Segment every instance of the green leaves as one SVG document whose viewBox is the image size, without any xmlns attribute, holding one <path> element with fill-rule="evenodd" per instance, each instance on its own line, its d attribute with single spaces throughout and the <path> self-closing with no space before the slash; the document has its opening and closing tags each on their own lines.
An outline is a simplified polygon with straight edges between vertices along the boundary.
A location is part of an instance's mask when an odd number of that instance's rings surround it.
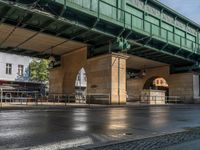
<svg viewBox="0 0 200 150">
<path fill-rule="evenodd" d="M 33 60 L 29 65 L 29 69 L 30 79 L 33 81 L 41 82 L 45 82 L 48 81 L 49 77 L 48 64 L 49 64 L 48 60 L 47 60 L 41 59 L 43 60 Z"/>
</svg>

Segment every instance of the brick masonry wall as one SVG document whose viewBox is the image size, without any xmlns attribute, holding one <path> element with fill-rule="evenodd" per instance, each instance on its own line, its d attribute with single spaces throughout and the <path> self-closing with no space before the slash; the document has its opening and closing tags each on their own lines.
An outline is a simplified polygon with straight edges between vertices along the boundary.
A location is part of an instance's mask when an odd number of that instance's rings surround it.
<svg viewBox="0 0 200 150">
<path fill-rule="evenodd" d="M 148 69 L 146 70 L 146 74 L 147 73 L 145 77 L 137 79 L 129 79 L 127 82 L 127 91 L 129 96 L 130 94 L 130 97 L 139 97 L 141 94 L 141 92 L 145 83 L 149 78 L 154 77 L 161 77 L 165 78 L 169 86 L 169 96 L 180 96 L 182 100 L 183 100 L 187 103 L 193 102 L 193 98 L 199 96 L 199 75 L 198 75 L 194 73 L 187 73 L 171 74 L 169 73 L 169 69 L 168 65 L 163 67 Z"/>
</svg>

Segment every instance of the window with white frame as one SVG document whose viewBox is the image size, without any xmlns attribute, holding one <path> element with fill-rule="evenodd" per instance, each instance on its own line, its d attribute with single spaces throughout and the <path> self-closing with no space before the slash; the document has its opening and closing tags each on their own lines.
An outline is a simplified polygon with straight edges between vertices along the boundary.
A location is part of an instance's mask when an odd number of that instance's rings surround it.
<svg viewBox="0 0 200 150">
<path fill-rule="evenodd" d="M 12 64 L 8 63 L 6 63 L 6 73 L 7 75 L 11 75 L 12 73 Z"/>
<path fill-rule="evenodd" d="M 19 76 L 23 76 L 24 68 L 24 66 L 22 65 L 18 65 L 18 74 Z"/>
</svg>

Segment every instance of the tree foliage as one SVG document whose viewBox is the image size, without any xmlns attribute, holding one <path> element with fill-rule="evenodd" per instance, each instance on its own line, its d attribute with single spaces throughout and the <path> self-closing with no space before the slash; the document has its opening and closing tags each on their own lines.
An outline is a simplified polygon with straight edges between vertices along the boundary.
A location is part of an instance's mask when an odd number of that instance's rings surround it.
<svg viewBox="0 0 200 150">
<path fill-rule="evenodd" d="M 49 63 L 48 60 L 41 59 L 43 60 L 33 60 L 29 65 L 29 72 L 31 81 L 44 82 L 48 81 L 49 77 L 49 73 L 48 68 Z"/>
</svg>

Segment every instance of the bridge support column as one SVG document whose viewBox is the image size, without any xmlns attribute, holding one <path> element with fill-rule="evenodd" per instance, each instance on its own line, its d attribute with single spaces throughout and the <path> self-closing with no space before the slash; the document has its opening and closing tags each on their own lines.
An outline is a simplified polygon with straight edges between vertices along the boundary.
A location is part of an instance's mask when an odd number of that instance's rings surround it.
<svg viewBox="0 0 200 150">
<path fill-rule="evenodd" d="M 195 98 L 199 97 L 199 75 L 194 73 L 182 73 L 178 74 L 174 74 L 170 75 L 169 80 L 169 95 L 172 96 L 179 96 L 183 102 L 184 101 L 186 103 L 193 103 L 195 102 Z"/>
<path fill-rule="evenodd" d="M 164 66 L 160 67 L 152 68 L 148 69 L 144 69 L 146 70 L 146 74 L 145 76 L 127 80 L 127 89 L 129 98 L 133 100 L 141 100 L 141 94 L 145 87 L 143 86 L 150 80 L 148 79 L 164 78 L 169 86 L 168 85 L 168 90 L 169 92 L 165 95 L 171 97 L 171 99 L 175 99 L 172 97 L 180 97 L 180 100 L 184 102 L 185 103 L 194 103 L 196 98 L 197 99 L 200 95 L 199 91 L 199 74 L 192 72 L 188 73 L 184 73 L 170 74 L 170 67 L 168 66 Z"/>
<path fill-rule="evenodd" d="M 81 68 L 85 68 L 87 63 L 87 48 L 82 48 L 78 49 L 76 51 L 70 52 L 66 54 L 61 57 L 61 66 L 50 70 L 50 90 L 49 88 L 50 93 L 59 93 L 66 94 L 70 95 L 75 94 L 75 83 L 77 75 L 79 72 Z"/>
<path fill-rule="evenodd" d="M 126 59 L 128 58 L 126 55 L 113 53 L 109 54 L 92 58 L 88 60 L 87 64 L 88 88 L 87 90 L 89 95 L 109 95 L 110 98 L 106 100 L 102 98 L 91 98 L 91 103 L 108 104 L 125 104 L 126 102 Z"/>
</svg>

